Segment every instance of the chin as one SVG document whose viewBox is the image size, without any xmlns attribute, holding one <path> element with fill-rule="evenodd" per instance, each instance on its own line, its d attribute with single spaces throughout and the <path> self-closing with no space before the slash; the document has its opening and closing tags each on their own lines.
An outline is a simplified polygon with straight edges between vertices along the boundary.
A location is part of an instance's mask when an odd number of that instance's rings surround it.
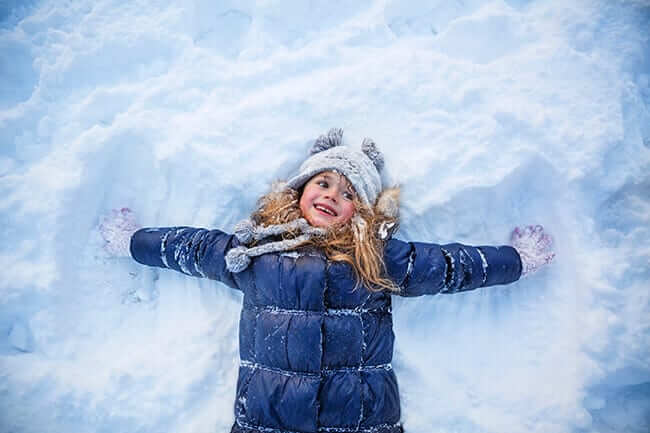
<svg viewBox="0 0 650 433">
<path fill-rule="evenodd" d="M 334 224 L 333 222 L 329 222 L 320 220 L 312 219 L 310 222 L 311 225 L 317 227 L 324 227 L 322 228 L 328 227 Z"/>
<path fill-rule="evenodd" d="M 325 228 L 333 225 L 336 224 L 336 221 L 331 221 L 324 219 L 320 218 L 319 216 L 313 217 L 307 216 L 309 217 L 306 217 L 307 220 L 312 226 Z"/>
</svg>

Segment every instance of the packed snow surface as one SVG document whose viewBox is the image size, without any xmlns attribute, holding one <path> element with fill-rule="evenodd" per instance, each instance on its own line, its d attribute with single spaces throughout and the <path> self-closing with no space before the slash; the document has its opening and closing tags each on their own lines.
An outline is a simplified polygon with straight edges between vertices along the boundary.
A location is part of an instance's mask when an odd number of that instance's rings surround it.
<svg viewBox="0 0 650 433">
<path fill-rule="evenodd" d="M 464 432 L 649 432 L 650 420 L 650 5 L 647 0 L 543 1 L 257 0 L 230 1 L 4 0 L 0 10 L 0 433 L 123 432 L 227 432 L 232 422 L 238 358 L 237 333 L 241 295 L 220 284 L 109 257 L 96 225 L 113 208 L 130 207 L 144 226 L 187 225 L 228 230 L 248 213 L 274 180 L 286 178 L 306 155 L 311 140 L 331 127 L 344 127 L 346 141 L 358 146 L 366 135 L 373 138 L 385 155 L 389 182 L 402 185 L 402 223 L 397 238 L 437 243 L 504 244 L 515 225 L 542 224 L 555 238 L 557 255 L 553 265 L 514 284 L 449 295 L 394 300 L 395 368 L 399 380 L 404 425 L 408 433 Z"/>
</svg>

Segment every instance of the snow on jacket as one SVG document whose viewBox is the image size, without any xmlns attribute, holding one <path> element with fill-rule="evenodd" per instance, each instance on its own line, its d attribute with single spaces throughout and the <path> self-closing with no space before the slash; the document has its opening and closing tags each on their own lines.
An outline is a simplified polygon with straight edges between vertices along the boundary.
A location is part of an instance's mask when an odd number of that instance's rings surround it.
<svg viewBox="0 0 650 433">
<path fill-rule="evenodd" d="M 243 307 L 241 312 L 239 334 L 240 364 L 236 395 L 234 432 L 358 432 L 391 433 L 401 432 L 398 384 L 391 365 L 394 335 L 392 327 L 391 294 L 387 292 L 372 292 L 361 286 L 355 289 L 354 271 L 348 264 L 328 260 L 317 248 L 303 248 L 296 251 L 267 254 L 253 258 L 250 266 L 239 274 L 227 271 L 224 257 L 228 250 L 239 245 L 237 238 L 221 231 L 181 227 L 141 229 L 132 236 L 130 248 L 133 258 L 142 264 L 172 269 L 193 276 L 214 279 L 243 292 Z M 439 245 L 390 239 L 385 246 L 384 258 L 388 274 L 400 287 L 398 295 L 413 297 L 427 294 L 450 293 L 517 281 L 521 272 L 521 261 L 515 249 L 509 246 L 495 247 L 490 246 L 472 247 L 459 244 Z"/>
</svg>

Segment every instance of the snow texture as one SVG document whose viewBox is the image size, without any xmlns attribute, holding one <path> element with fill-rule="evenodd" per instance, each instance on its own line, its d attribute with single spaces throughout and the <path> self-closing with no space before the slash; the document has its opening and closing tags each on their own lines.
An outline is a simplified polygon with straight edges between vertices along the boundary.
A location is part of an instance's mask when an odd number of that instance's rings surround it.
<svg viewBox="0 0 650 433">
<path fill-rule="evenodd" d="M 372 136 L 385 158 L 387 179 L 402 186 L 401 239 L 444 243 L 503 244 L 514 225 L 542 224 L 555 240 L 555 263 L 516 284 L 451 295 L 395 300 L 396 373 L 399 380 L 404 426 L 409 433 L 464 432 L 649 432 L 650 416 L 650 3 L 646 0 L 492 0 L 441 1 L 361 0 L 216 1 L 8 1 L 0 7 L 0 432 L 24 433 L 73 432 L 226 432 L 232 422 L 238 358 L 237 330 L 241 296 L 220 284 L 169 271 L 144 268 L 128 258 L 109 258 L 97 226 L 112 208 L 130 207 L 144 226 L 196 226 L 231 230 L 234 223 L 248 216 L 257 199 L 276 179 L 286 179 L 299 165 L 316 137 L 331 127 L 342 127 L 351 144 Z"/>
</svg>

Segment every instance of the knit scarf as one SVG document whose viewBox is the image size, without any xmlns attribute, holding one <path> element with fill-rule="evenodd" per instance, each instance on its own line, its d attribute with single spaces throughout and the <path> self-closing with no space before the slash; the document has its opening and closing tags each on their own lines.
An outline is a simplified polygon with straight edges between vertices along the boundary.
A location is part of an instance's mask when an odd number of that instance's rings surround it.
<svg viewBox="0 0 650 433">
<path fill-rule="evenodd" d="M 269 253 L 291 250 L 315 236 L 323 236 L 327 233 L 326 229 L 311 226 L 305 218 L 300 218 L 287 223 L 265 226 L 257 225 L 250 219 L 243 220 L 236 225 L 234 230 L 234 234 L 242 245 L 229 250 L 225 257 L 227 269 L 234 273 L 239 273 L 248 267 L 251 261 L 251 257 L 254 257 Z M 299 231 L 301 234 L 292 239 L 270 242 L 250 248 L 246 246 L 255 240 L 259 241 L 270 236 L 274 236 L 281 235 L 291 231 Z"/>
</svg>

